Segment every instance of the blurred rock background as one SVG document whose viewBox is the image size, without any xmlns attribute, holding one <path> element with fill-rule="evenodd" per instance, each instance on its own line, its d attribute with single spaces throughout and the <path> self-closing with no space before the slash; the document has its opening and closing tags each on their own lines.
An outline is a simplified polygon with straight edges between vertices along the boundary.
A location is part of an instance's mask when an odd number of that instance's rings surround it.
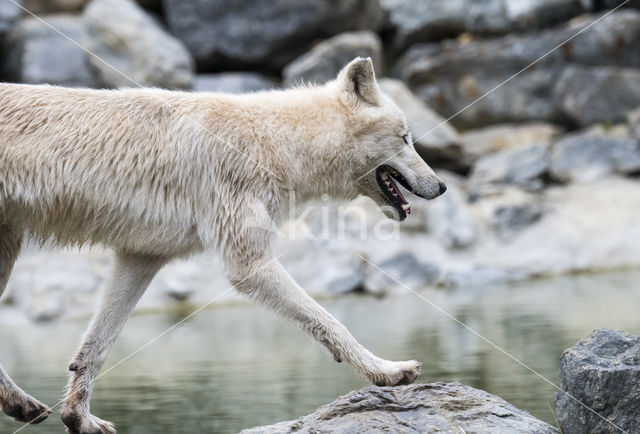
<svg viewBox="0 0 640 434">
<path fill-rule="evenodd" d="M 640 267 L 640 1 L 632 0 L 613 12 L 621 0 L 275 0 L 268 2 L 257 0 L 91 0 L 0 0 L 1 80 L 103 88 L 152 86 L 189 91 L 252 92 L 331 80 L 343 65 L 356 56 L 371 56 L 383 89 L 405 110 L 420 154 L 448 182 L 448 193 L 434 201 L 412 200 L 412 214 L 400 227 L 389 221 L 365 198 L 347 205 L 319 200 L 299 214 L 316 239 L 295 230 L 300 221 L 286 223 L 278 245 L 286 267 L 311 294 L 370 293 L 379 296 L 407 289 L 369 266 L 358 255 L 363 255 L 416 290 L 428 286 L 478 286 L 557 274 Z M 0 321 L 44 321 L 87 313 L 97 290 L 110 271 L 111 254 L 100 249 L 59 251 L 30 245 L 23 250 L 0 306 Z M 228 287 L 218 255 L 210 252 L 187 261 L 175 262 L 162 271 L 140 303 L 140 309 L 182 308 L 207 302 Z M 234 300 L 238 297 L 230 292 L 216 302 Z"/>
</svg>

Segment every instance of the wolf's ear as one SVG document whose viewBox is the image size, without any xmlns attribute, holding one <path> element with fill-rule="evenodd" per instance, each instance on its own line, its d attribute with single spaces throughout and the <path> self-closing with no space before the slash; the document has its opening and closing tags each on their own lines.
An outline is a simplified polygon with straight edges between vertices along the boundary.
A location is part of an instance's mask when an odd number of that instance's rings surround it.
<svg viewBox="0 0 640 434">
<path fill-rule="evenodd" d="M 342 69 L 338 75 L 338 82 L 343 86 L 343 100 L 347 103 L 355 103 L 359 99 L 363 100 L 374 105 L 378 105 L 379 101 L 379 89 L 376 80 L 371 58 L 362 58 L 358 57 L 353 60 Z"/>
</svg>

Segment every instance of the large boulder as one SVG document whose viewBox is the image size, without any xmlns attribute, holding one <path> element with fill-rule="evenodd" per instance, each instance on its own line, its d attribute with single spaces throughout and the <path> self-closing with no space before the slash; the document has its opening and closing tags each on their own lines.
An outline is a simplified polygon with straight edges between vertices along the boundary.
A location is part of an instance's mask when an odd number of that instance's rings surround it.
<svg viewBox="0 0 640 434">
<path fill-rule="evenodd" d="M 84 17 L 90 34 L 89 49 L 97 56 L 90 56 L 89 60 L 105 84 L 112 87 L 123 87 L 146 86 L 191 89 L 193 82 L 193 62 L 188 52 L 177 39 L 167 33 L 139 6 L 131 0 L 93 0 L 85 10 Z"/>
<path fill-rule="evenodd" d="M 556 414 L 562 432 L 566 434 L 591 433 L 640 432 L 640 337 L 623 332 L 609 329 L 597 329 L 562 354 L 560 375 L 562 391 L 556 393 Z"/>
<path fill-rule="evenodd" d="M 376 30 L 382 25 L 383 13 L 378 1 L 360 0 L 297 0 L 294 5 L 290 0 L 275 0 L 266 2 L 261 0 L 238 0 L 231 2 L 224 0 L 163 0 L 164 10 L 168 24 L 173 33 L 185 43 L 200 66 L 206 69 L 226 69 L 260 65 L 276 71 L 306 51 L 314 38 L 325 38 L 348 30 Z"/>
<path fill-rule="evenodd" d="M 578 181 L 595 181 L 606 175 L 617 173 L 622 175 L 640 172 L 640 141 L 629 138 L 612 135 L 599 128 L 593 128 L 567 135 L 555 143 L 552 148 L 549 171 L 551 176 L 556 180 L 563 182 Z"/>
<path fill-rule="evenodd" d="M 549 170 L 549 143 L 540 142 L 531 144 L 522 148 L 512 148 L 486 155 L 479 159 L 472 168 L 470 179 L 470 184 L 475 188 L 484 183 L 513 183 L 532 190 L 538 189 L 543 186 L 543 178 Z"/>
<path fill-rule="evenodd" d="M 259 73 L 251 72 L 239 71 L 237 72 L 228 72 L 208 74 L 200 74 L 196 76 L 193 87 L 194 91 L 213 92 L 240 93 L 246 93 L 279 88 L 278 84 L 272 79 Z"/>
<path fill-rule="evenodd" d="M 539 28 L 563 21 L 584 11 L 580 0 L 521 0 L 517 1 L 501 0 L 450 0 L 446 1 L 434 0 L 415 1 L 411 0 L 381 0 L 381 4 L 388 14 L 396 48 L 401 49 L 417 42 L 434 41 L 466 32 L 476 34 L 501 34 L 514 30 Z"/>
<path fill-rule="evenodd" d="M 493 39 L 465 41 L 448 41 L 442 44 L 423 44 L 412 47 L 399 61 L 396 72 L 422 100 L 443 116 L 452 117 L 453 125 L 469 128 L 504 122 L 520 122 L 528 120 L 542 120 L 573 126 L 594 122 L 623 120 L 625 111 L 640 104 L 637 75 L 640 64 L 640 12 L 633 10 L 621 10 L 611 14 L 572 40 L 567 40 L 595 22 L 600 16 L 584 16 L 560 27 L 531 34 L 507 36 Z M 595 108 L 579 112 L 593 102 Z M 535 61 L 535 66 L 524 70 Z M 597 86 L 587 80 L 594 79 Z M 572 64 L 576 69 L 568 69 Z"/>
<path fill-rule="evenodd" d="M 555 95 L 560 111 L 577 125 L 585 126 L 598 122 L 619 121 L 624 119 L 628 112 L 640 105 L 640 69 L 632 68 L 626 68 L 570 66 L 563 71 L 555 88 Z"/>
<path fill-rule="evenodd" d="M 6 77 L 12 81 L 35 84 L 44 83 L 67 86 L 92 87 L 99 84 L 89 65 L 85 52 L 72 42 L 38 19 L 29 17 L 18 22 L 10 31 L 5 42 L 5 49 L 7 53 L 3 66 Z M 45 16 L 46 22 L 81 45 L 86 45 L 89 39 L 81 18 L 75 15 L 62 14 Z"/>
<path fill-rule="evenodd" d="M 291 86 L 305 82 L 321 84 L 334 79 L 340 70 L 348 63 L 356 57 L 371 58 L 376 72 L 381 75 L 383 69 L 382 44 L 378 35 L 369 31 L 361 31 L 359 32 L 346 32 L 326 40 L 316 45 L 313 49 L 296 59 L 285 67 L 282 73 L 285 85 Z"/>
<path fill-rule="evenodd" d="M 240 431 L 244 434 L 271 433 L 321 433 L 338 432 L 346 434 L 368 432 L 452 432 L 534 433 L 538 434 L 557 433 L 556 429 L 494 395 L 459 383 L 433 383 L 394 387 L 368 387 L 351 392 L 299 419 Z"/>
<path fill-rule="evenodd" d="M 455 170 L 466 169 L 464 154 L 461 145 L 461 140 L 456 130 L 443 118 L 431 109 L 412 93 L 405 84 L 398 80 L 394 79 L 383 78 L 378 81 L 382 91 L 393 99 L 407 117 L 408 125 L 411 131 L 416 149 L 423 159 L 433 166 L 449 168 Z"/>
<path fill-rule="evenodd" d="M 535 144 L 541 143 L 550 145 L 557 136 L 563 132 L 562 128 L 556 125 L 542 122 L 528 122 L 521 124 L 501 124 L 465 131 L 461 136 L 461 144 L 463 148 L 465 158 L 467 158 L 469 164 L 472 164 L 480 158 L 488 154 L 505 150 L 517 148 L 525 148 Z"/>
</svg>

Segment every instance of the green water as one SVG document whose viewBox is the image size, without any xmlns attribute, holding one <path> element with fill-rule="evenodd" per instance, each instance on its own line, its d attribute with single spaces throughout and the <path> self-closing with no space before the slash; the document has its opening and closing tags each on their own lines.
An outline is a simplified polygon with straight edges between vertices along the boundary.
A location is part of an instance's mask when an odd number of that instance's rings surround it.
<svg viewBox="0 0 640 434">
<path fill-rule="evenodd" d="M 296 328 L 255 306 L 235 306 L 203 310 L 106 374 L 97 383 L 91 406 L 97 416 L 114 422 L 120 433 L 218 433 L 235 432 L 243 428 L 296 418 L 366 383 L 354 376 L 346 364 L 336 364 L 326 351 Z M 422 295 L 557 385 L 560 353 L 594 328 L 607 326 L 640 335 L 640 273 L 621 273 L 556 279 L 479 289 L 424 291 Z M 553 424 L 554 387 L 413 294 L 383 299 L 356 296 L 321 301 L 367 347 L 382 358 L 401 360 L 414 358 L 423 362 L 423 372 L 418 381 L 459 381 L 493 393 Z M 50 405 L 59 401 L 67 377 L 66 367 L 87 320 L 83 319 L 39 326 L 0 329 L 0 359 L 18 385 Z M 132 317 L 106 363 L 107 369 L 181 319 L 184 315 L 168 314 L 139 314 Z M 54 413 L 42 425 L 24 428 L 20 433 L 63 433 L 60 417 Z M 22 425 L 0 414 L 0 433 L 12 433 Z"/>
</svg>

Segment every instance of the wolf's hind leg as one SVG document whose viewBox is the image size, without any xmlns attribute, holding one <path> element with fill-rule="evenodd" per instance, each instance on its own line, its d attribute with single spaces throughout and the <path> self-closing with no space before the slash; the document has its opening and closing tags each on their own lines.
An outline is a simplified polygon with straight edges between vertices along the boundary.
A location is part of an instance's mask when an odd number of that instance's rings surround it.
<svg viewBox="0 0 640 434">
<path fill-rule="evenodd" d="M 48 407 L 26 393 L 13 382 L 0 364 L 0 405 L 3 412 L 21 422 L 38 423 L 46 419 L 50 412 Z M 5 289 L 14 264 L 19 252 L 24 236 L 23 229 L 6 225 L 0 225 L 0 297 Z"/>
<path fill-rule="evenodd" d="M 90 396 L 97 376 L 106 358 L 111 347 L 139 299 L 156 273 L 167 260 L 162 258 L 138 255 L 130 255 L 120 254 L 118 258 L 113 276 L 103 294 L 98 310 L 94 315 L 77 353 L 71 362 L 69 368 L 73 373 L 67 386 L 62 414 L 62 419 L 70 434 L 109 434 L 116 433 L 113 425 L 90 414 Z"/>
</svg>

